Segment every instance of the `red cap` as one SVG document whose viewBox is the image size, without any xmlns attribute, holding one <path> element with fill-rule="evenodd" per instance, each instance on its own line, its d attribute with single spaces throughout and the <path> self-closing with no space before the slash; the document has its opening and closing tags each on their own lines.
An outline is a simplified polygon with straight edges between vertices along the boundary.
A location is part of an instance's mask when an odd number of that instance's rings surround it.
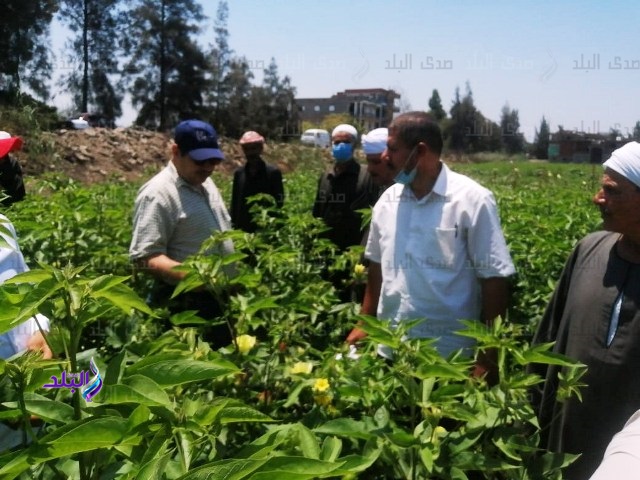
<svg viewBox="0 0 640 480">
<path fill-rule="evenodd" d="M 22 139 L 19 137 L 13 137 L 8 133 L 0 130 L 0 158 L 4 157 L 10 152 L 18 150 L 22 147 L 23 143 Z"/>
</svg>

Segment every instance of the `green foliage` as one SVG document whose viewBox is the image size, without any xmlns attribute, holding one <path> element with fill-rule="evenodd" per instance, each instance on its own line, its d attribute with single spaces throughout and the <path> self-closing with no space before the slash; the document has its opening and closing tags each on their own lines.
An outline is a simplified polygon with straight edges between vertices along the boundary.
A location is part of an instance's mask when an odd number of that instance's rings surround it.
<svg viewBox="0 0 640 480">
<path fill-rule="evenodd" d="M 517 267 L 510 322 L 496 321 L 491 329 L 475 322 L 460 322 L 460 334 L 477 340 L 477 348 L 442 358 L 429 340 L 406 340 L 404 327 L 393 331 L 386 323 L 358 314 L 357 304 L 340 304 L 327 275 L 337 270 L 347 276 L 346 289 L 363 280 L 359 248 L 339 256 L 330 242 L 317 239 L 324 226 L 310 215 L 320 162 L 315 162 L 313 171 L 285 175 L 286 202 L 280 211 L 265 198 L 256 198 L 252 208 L 259 228 L 256 233 L 230 232 L 213 236 L 204 248 L 214 251 L 219 242 L 233 240 L 236 252 L 231 256 L 197 254 L 182 266 L 189 274 L 176 290 L 207 289 L 226 306 L 222 319 L 235 330 L 233 343 L 215 352 L 201 338 L 201 327 L 189 311 L 171 318 L 173 327 L 161 330 L 158 323 L 166 313 L 150 310 L 142 300 L 148 291 L 145 279 L 132 277 L 126 254 L 130 237 L 130 211 L 137 186 L 113 182 L 86 188 L 63 178 L 39 181 L 34 194 L 10 211 L 28 262 L 35 268 L 0 286 L 0 330 L 6 329 L 39 310 L 52 320 L 53 330 L 47 337 L 59 361 L 43 361 L 30 354 L 0 362 L 0 416 L 20 427 L 27 441 L 15 450 L 0 452 L 0 478 L 233 478 L 242 479 L 287 478 L 561 479 L 561 471 L 574 457 L 540 451 L 538 428 L 528 391 L 542 380 L 525 369 L 531 362 L 563 365 L 562 395 L 578 395 L 583 367 L 549 351 L 549 345 L 531 347 L 527 341 L 575 240 L 596 227 L 597 218 L 587 203 L 598 177 L 585 166 L 508 163 L 456 166 L 495 192 L 508 242 Z M 90 403 L 65 388 L 43 389 L 51 376 L 85 367 L 90 357 L 96 359 L 105 385 Z M 470 374 L 475 357 L 486 348 L 497 352 L 499 380 L 494 386 Z M 344 337 L 358 321 L 369 334 L 354 358 L 344 344 Z M 394 348 L 392 361 L 376 354 L 378 343 Z M 217 184 L 228 199 L 230 180 L 217 174 Z M 44 424 L 40 429 L 31 427 L 31 415 L 37 415 Z"/>
<path fill-rule="evenodd" d="M 58 7 L 54 0 L 4 0 L 3 5 L 4 14 L 0 18 L 0 91 L 13 96 L 20 93 L 24 83 L 41 97 L 47 97 L 47 90 L 46 83 L 51 72 L 51 65 L 48 53 L 47 37 L 50 23 Z"/>
</svg>

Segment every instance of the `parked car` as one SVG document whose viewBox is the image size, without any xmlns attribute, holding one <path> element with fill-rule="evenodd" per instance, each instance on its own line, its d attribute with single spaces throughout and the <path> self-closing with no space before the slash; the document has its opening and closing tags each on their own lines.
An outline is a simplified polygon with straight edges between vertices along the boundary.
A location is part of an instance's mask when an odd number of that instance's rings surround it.
<svg viewBox="0 0 640 480">
<path fill-rule="evenodd" d="M 108 119 L 105 115 L 92 113 L 83 113 L 76 117 L 67 119 L 64 123 L 63 128 L 66 128 L 79 130 L 91 127 L 116 128 L 113 120 Z"/>
<path fill-rule="evenodd" d="M 331 136 L 327 130 L 319 129 L 308 129 L 301 135 L 300 139 L 303 144 L 311 145 L 324 148 L 329 147 L 331 143 Z"/>
</svg>

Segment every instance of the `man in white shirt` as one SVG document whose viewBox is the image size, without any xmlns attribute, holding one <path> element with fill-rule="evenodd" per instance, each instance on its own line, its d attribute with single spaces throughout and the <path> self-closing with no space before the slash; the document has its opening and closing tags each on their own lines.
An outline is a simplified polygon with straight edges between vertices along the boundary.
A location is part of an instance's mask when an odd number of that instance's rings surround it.
<svg viewBox="0 0 640 480">
<path fill-rule="evenodd" d="M 6 359 L 26 349 L 42 351 L 43 358 L 51 358 L 52 354 L 38 326 L 38 322 L 44 331 L 49 331 L 49 319 L 39 314 L 34 318 L 30 319 L 8 331 L 0 334 L 0 358 Z M 0 267 L 0 283 L 18 274 L 29 270 L 17 243 L 15 228 L 5 216 L 0 214 Z"/>
<path fill-rule="evenodd" d="M 498 316 L 505 316 L 508 300 L 508 277 L 514 274 L 515 270 L 501 229 L 495 201 L 491 192 L 467 177 L 453 172 L 439 160 L 443 144 L 441 130 L 425 112 L 409 112 L 396 117 L 389 128 L 386 154 L 393 167 L 400 170 L 395 179 L 397 183 L 385 191 L 374 208 L 365 256 L 371 260 L 362 313 L 389 320 L 393 325 L 405 320 L 426 319 L 409 331 L 413 338 L 437 338 L 436 348 L 445 357 L 457 349 L 473 346 L 473 340 L 455 334 L 462 326 L 460 319 L 477 319 L 489 324 Z M 475 374 L 495 373 L 491 359 L 484 357 L 478 359 Z M 349 334 L 347 341 L 352 344 L 365 336 L 364 332 L 356 328 Z"/>
</svg>

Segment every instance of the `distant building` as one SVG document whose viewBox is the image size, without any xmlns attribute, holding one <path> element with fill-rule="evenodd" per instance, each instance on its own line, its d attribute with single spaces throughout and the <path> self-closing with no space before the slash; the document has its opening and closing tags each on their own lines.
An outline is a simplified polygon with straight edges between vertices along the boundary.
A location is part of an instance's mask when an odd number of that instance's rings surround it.
<svg viewBox="0 0 640 480">
<path fill-rule="evenodd" d="M 588 133 L 572 131 L 560 129 L 558 132 L 551 134 L 548 150 L 548 160 L 558 162 L 587 163 L 601 163 L 609 157 L 613 151 L 623 145 L 627 141 L 613 137 L 609 134 Z"/>
<path fill-rule="evenodd" d="M 367 131 L 381 127 L 387 127 L 391 121 L 394 113 L 399 111 L 396 101 L 400 99 L 400 95 L 394 91 L 378 88 L 373 89 L 353 89 L 338 93 L 329 98 L 299 98 L 295 100 L 299 110 L 299 120 L 319 124 L 328 114 L 348 114 Z"/>
</svg>

